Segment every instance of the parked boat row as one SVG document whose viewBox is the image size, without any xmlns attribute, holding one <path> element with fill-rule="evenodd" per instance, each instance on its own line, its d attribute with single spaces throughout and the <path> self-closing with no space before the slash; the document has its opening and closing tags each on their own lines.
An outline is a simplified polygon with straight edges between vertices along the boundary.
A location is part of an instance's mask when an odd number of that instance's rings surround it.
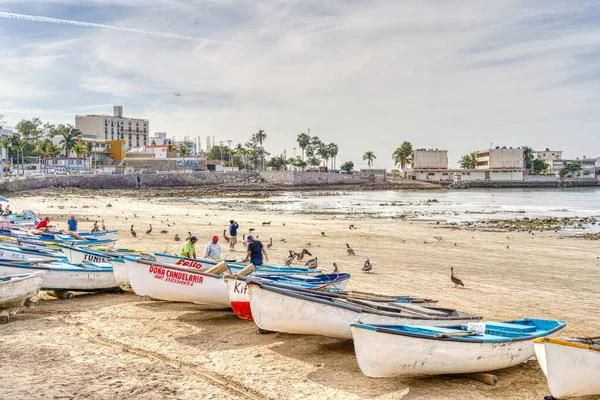
<svg viewBox="0 0 600 400">
<path fill-rule="evenodd" d="M 129 288 L 139 295 L 161 300 L 212 305 L 229 308 L 241 319 L 254 321 L 259 331 L 323 336 L 353 341 L 359 367 L 366 376 L 378 378 L 420 374 L 432 375 L 486 372 L 514 366 L 535 356 L 548 380 L 550 391 L 557 398 L 600 393 L 600 338 L 566 339 L 557 338 L 566 325 L 565 321 L 528 318 L 500 322 L 492 321 L 481 322 L 482 316 L 448 307 L 440 306 L 436 300 L 408 295 L 387 295 L 345 290 L 351 277 L 348 273 L 325 274 L 319 270 L 271 265 L 258 267 L 230 260 L 189 259 L 163 253 L 145 254 L 138 250 L 114 248 L 117 231 L 94 234 L 79 234 L 85 241 L 61 234 L 30 235 L 23 229 L 0 230 L 0 307 L 0 322 L 8 318 L 8 310 L 22 307 L 41 290 L 93 292 Z M 13 218 L 14 224 L 26 226 L 32 218 Z"/>
</svg>

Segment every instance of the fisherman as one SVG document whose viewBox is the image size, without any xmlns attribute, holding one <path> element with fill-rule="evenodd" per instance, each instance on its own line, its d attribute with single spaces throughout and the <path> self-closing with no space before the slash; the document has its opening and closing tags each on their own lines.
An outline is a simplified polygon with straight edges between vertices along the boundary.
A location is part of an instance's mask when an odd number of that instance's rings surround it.
<svg viewBox="0 0 600 400">
<path fill-rule="evenodd" d="M 69 220 L 67 221 L 68 227 L 68 231 L 71 232 L 76 232 L 77 230 L 78 221 L 77 220 L 74 214 L 71 214 Z"/>
<path fill-rule="evenodd" d="M 52 226 L 48 224 L 50 223 L 51 218 L 47 216 L 39 222 L 36 226 L 35 229 L 43 232 L 48 232 Z"/>
<path fill-rule="evenodd" d="M 180 257 L 188 258 L 193 259 L 191 258 L 196 259 L 196 253 L 195 244 L 197 241 L 197 237 L 195 236 L 190 236 L 182 246 L 181 249 L 180 253 Z"/>
<path fill-rule="evenodd" d="M 253 239 L 253 236 L 249 235 L 247 238 L 248 244 L 246 258 L 242 261 L 246 262 L 250 257 L 250 262 L 255 266 L 263 266 L 263 254 L 265 259 L 268 263 L 268 257 L 262 242 Z"/>
<path fill-rule="evenodd" d="M 208 243 L 205 247 L 204 254 L 204 258 L 209 259 L 220 260 L 221 258 L 221 249 L 219 244 L 218 243 L 219 238 L 217 235 L 213 236 L 211 242 Z"/>
<path fill-rule="evenodd" d="M 239 224 L 234 220 L 230 220 L 229 232 L 230 236 L 230 251 L 235 251 L 235 245 L 237 242 L 237 231 L 239 227 Z"/>
</svg>

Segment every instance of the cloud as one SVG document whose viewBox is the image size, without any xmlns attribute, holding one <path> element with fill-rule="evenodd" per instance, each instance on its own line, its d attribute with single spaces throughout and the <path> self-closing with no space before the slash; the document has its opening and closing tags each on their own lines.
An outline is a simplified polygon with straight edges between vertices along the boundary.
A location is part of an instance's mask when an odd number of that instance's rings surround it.
<svg viewBox="0 0 600 400">
<path fill-rule="evenodd" d="M 324 141 L 339 143 L 340 155 L 361 165 L 363 152 L 373 150 L 377 156 L 376 166 L 391 167 L 391 152 L 406 139 L 416 147 L 447 148 L 453 164 L 463 153 L 493 145 L 563 148 L 568 156 L 581 156 L 600 144 L 597 133 L 599 92 L 597 47 L 600 41 L 599 9 L 595 2 L 523 1 L 482 2 L 473 0 L 443 1 L 375 1 L 367 2 L 333 0 L 329 2 L 264 0 L 172 2 L 153 0 L 149 6 L 133 1 L 123 12 L 113 13 L 106 25 L 128 27 L 134 31 L 98 29 L 60 30 L 57 24 L 44 24 L 44 37 L 28 38 L 30 22 L 7 21 L 20 32 L 0 30 L 0 34 L 12 38 L 0 46 L 0 84 L 11 83 L 0 108 L 10 121 L 26 116 L 25 109 L 46 110 L 49 117 L 86 105 L 122 103 L 126 114 L 150 119 L 152 131 L 166 131 L 178 136 L 216 135 L 218 140 L 245 141 L 253 132 L 264 128 L 268 135 L 266 146 L 273 153 L 292 153 L 296 135 L 309 129 Z M 244 46 L 208 45 L 138 34 L 137 30 L 171 32 L 191 37 L 210 37 Z M 90 7 L 92 17 L 102 5 L 114 11 L 119 2 L 97 0 L 81 2 L 61 1 L 65 7 Z M 9 104 L 20 112 L 14 116 L 4 108 Z M 19 9 L 19 13 L 35 15 L 35 10 Z M 31 90 L 32 102 L 23 94 Z M 89 111 L 110 112 L 109 108 Z"/>
</svg>

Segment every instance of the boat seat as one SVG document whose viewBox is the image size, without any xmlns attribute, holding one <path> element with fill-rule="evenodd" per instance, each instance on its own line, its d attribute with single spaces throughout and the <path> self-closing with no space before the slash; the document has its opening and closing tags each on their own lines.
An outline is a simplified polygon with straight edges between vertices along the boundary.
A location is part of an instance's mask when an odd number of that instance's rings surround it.
<svg viewBox="0 0 600 400">
<path fill-rule="evenodd" d="M 486 327 L 494 328 L 498 329 L 492 329 L 498 331 L 498 330 L 517 333 L 529 333 L 534 332 L 537 330 L 536 326 L 517 324 L 506 323 L 498 322 L 485 322 Z"/>
</svg>

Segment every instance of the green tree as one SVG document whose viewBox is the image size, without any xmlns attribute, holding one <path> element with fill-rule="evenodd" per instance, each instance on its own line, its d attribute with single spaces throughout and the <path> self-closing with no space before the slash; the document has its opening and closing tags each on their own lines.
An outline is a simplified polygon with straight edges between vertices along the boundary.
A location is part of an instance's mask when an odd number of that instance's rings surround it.
<svg viewBox="0 0 600 400">
<path fill-rule="evenodd" d="M 304 160 L 305 150 L 310 144 L 310 135 L 309 137 L 306 133 L 302 133 L 297 136 L 297 142 L 302 151 L 302 160 Z"/>
<path fill-rule="evenodd" d="M 349 173 L 354 169 L 354 163 L 351 161 L 347 161 L 341 165 L 340 169 Z"/>
<path fill-rule="evenodd" d="M 85 150 L 84 151 L 84 147 L 78 144 L 75 144 L 71 149 L 71 151 L 75 153 L 77 158 L 81 158 Z"/>
<path fill-rule="evenodd" d="M 308 165 L 313 166 L 318 166 L 321 164 L 321 160 L 317 157 L 313 156 L 314 157 L 310 157 L 307 161 Z"/>
<path fill-rule="evenodd" d="M 523 152 L 523 156 L 525 163 L 525 168 L 529 170 L 531 170 L 533 166 L 534 157 L 532 148 L 531 148 L 527 146 L 522 146 Z"/>
<path fill-rule="evenodd" d="M 364 153 L 363 158 L 364 161 L 367 161 L 369 169 L 370 169 L 373 163 L 373 162 L 376 158 L 376 157 L 372 151 L 368 151 Z"/>
<path fill-rule="evenodd" d="M 576 173 L 581 171 L 583 169 L 582 168 L 581 164 L 575 161 L 570 161 L 566 163 L 565 163 L 564 167 L 560 170 L 559 174 L 561 178 L 563 178 L 568 175 L 572 176 Z"/>
<path fill-rule="evenodd" d="M 15 128 L 21 139 L 28 140 L 35 142 L 39 139 L 43 132 L 42 130 L 43 122 L 38 118 L 34 118 L 30 120 L 23 119 L 17 124 Z"/>
<path fill-rule="evenodd" d="M 322 159 L 326 168 L 328 165 L 328 161 L 330 157 L 328 146 L 321 142 L 318 150 L 318 154 Z"/>
<path fill-rule="evenodd" d="M 405 169 L 406 166 L 411 162 L 413 150 L 411 142 L 404 141 L 399 148 L 396 149 L 393 153 L 392 158 L 396 166 L 400 166 L 401 169 Z"/>
<path fill-rule="evenodd" d="M 339 148 L 337 144 L 332 142 L 327 145 L 329 154 L 332 159 L 332 169 L 334 169 L 335 170 L 337 163 L 336 161 L 339 150 Z"/>
<path fill-rule="evenodd" d="M 167 158 L 170 158 L 172 153 L 175 152 L 176 149 L 174 145 L 170 142 L 169 142 L 167 146 Z"/>
<path fill-rule="evenodd" d="M 59 136 L 61 138 L 59 142 L 63 149 L 66 157 L 69 157 L 72 149 L 76 145 L 77 137 L 82 133 L 70 124 L 64 125 L 61 124 L 54 128 L 51 133 L 51 137 Z"/>
<path fill-rule="evenodd" d="M 228 164 L 231 156 L 229 147 L 228 147 L 224 145 L 222 146 L 213 146 L 210 151 L 208 155 L 208 159 L 211 160 L 221 160 L 221 153 L 222 155 L 224 164 Z"/>
<path fill-rule="evenodd" d="M 273 157 L 267 162 L 266 166 L 274 169 L 278 171 L 281 170 L 285 170 L 286 168 L 286 160 L 281 156 L 275 156 L 277 157 Z"/>
<path fill-rule="evenodd" d="M 549 166 L 550 165 L 543 160 L 538 158 L 537 158 L 533 160 L 532 165 L 532 170 L 534 174 L 539 174 L 544 172 L 548 170 Z"/>
<path fill-rule="evenodd" d="M 151 143 L 152 146 L 155 146 L 156 145 L 156 141 L 153 139 Z"/>
<path fill-rule="evenodd" d="M 465 154 L 467 155 L 462 156 L 460 160 L 459 159 L 460 167 L 464 169 L 469 169 L 471 165 L 471 158 L 470 154 Z"/>
<path fill-rule="evenodd" d="M 264 147 L 264 142 L 267 138 L 267 136 L 265 132 L 261 129 L 254 135 L 256 140 L 260 145 L 261 151 L 261 164 L 263 170 L 265 166 Z"/>
<path fill-rule="evenodd" d="M 86 154 L 89 161 L 89 167 L 91 170 L 92 166 L 92 157 L 94 145 L 93 143 L 88 141 L 83 144 L 84 149 Z"/>
</svg>

